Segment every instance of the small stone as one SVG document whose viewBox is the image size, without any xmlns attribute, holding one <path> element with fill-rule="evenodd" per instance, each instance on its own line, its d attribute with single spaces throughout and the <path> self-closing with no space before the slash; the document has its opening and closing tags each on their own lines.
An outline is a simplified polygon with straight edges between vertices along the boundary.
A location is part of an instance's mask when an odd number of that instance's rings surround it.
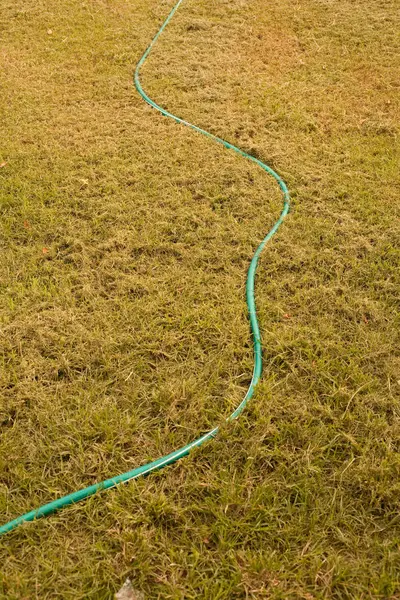
<svg viewBox="0 0 400 600">
<path fill-rule="evenodd" d="M 134 589 L 131 582 L 128 577 L 122 587 L 115 595 L 115 600 L 145 600 L 144 594 L 140 591 Z"/>
</svg>

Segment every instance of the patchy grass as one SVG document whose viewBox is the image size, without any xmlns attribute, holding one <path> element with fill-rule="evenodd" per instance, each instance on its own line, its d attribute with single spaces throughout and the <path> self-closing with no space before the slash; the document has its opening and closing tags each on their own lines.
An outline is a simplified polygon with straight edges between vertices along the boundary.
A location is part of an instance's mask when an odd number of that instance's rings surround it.
<svg viewBox="0 0 400 600">
<path fill-rule="evenodd" d="M 142 82 L 149 95 L 174 112 L 260 156 L 284 176 L 294 197 L 294 211 L 261 260 L 257 281 L 257 299 L 264 341 L 265 378 L 245 415 L 208 446 L 167 470 L 101 495 L 11 533 L 0 540 L 0 593 L 3 598 L 112 598 L 127 577 L 149 598 L 189 599 L 300 598 L 396 598 L 400 597 L 399 504 L 400 499 L 399 212 L 399 16 L 396 0 L 272 0 L 267 4 L 262 0 L 186 0 L 143 69 Z M 241 397 L 251 374 L 252 360 L 244 298 L 245 273 L 254 248 L 279 213 L 281 200 L 275 183 L 252 164 L 150 110 L 132 88 L 132 73 L 136 62 L 170 8 L 171 2 L 104 0 L 4 0 L 0 17 L 2 72 L 1 79 L 1 231 L 0 511 L 2 523 L 40 504 L 164 454 L 222 420 Z"/>
</svg>

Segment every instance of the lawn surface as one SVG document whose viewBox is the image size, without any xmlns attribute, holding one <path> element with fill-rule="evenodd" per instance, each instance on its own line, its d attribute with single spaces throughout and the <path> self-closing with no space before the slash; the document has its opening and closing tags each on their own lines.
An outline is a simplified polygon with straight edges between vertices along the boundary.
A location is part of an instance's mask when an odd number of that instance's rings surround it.
<svg viewBox="0 0 400 600">
<path fill-rule="evenodd" d="M 0 597 L 10 599 L 111 599 L 128 576 L 147 599 L 237 599 L 400 598 L 400 363 L 399 316 L 400 262 L 399 157 L 400 18 L 398 0 L 185 0 L 142 70 L 142 87 L 162 106 L 256 155 L 285 177 L 293 198 L 292 212 L 260 261 L 256 291 L 265 356 L 264 379 L 244 416 L 206 447 L 162 472 L 99 495 L 48 518 L 20 528 L 0 540 Z M 1 0 L 0 149 L 0 522 L 5 522 L 41 504 L 165 454 L 222 421 L 242 397 L 251 376 L 252 358 L 244 294 L 246 270 L 254 250 L 281 210 L 281 198 L 275 181 L 249 162 L 153 111 L 131 86 L 134 66 L 173 4 L 164 0 Z"/>
</svg>

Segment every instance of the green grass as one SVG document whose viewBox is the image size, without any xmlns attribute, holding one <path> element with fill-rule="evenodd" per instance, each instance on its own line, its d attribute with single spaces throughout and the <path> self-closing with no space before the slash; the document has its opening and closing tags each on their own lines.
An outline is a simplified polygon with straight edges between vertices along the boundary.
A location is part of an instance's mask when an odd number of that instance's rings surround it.
<svg viewBox="0 0 400 600">
<path fill-rule="evenodd" d="M 143 88 L 162 106 L 253 153 L 276 169 L 288 182 L 294 201 L 292 213 L 264 254 L 258 271 L 256 294 L 263 337 L 265 366 L 263 380 L 247 412 L 210 444 L 167 470 L 80 503 L 51 517 L 20 528 L 0 540 L 0 596 L 9 599 L 111 599 L 128 576 L 146 598 L 175 599 L 400 598 L 400 385 L 399 294 L 400 278 L 399 143 L 400 19 L 396 0 L 270 0 L 185 0 L 142 71 Z M 172 451 L 222 420 L 242 397 L 251 376 L 252 359 L 244 295 L 246 270 L 255 247 L 279 214 L 281 199 L 276 184 L 254 165 L 156 113 L 142 101 L 131 84 L 134 66 L 172 5 L 170 1 L 74 0 L 4 0 L 0 17 L 1 52 L 0 115 L 2 126 L 0 157 L 1 262 L 0 267 L 0 522 L 4 522 L 48 501 Z"/>
</svg>

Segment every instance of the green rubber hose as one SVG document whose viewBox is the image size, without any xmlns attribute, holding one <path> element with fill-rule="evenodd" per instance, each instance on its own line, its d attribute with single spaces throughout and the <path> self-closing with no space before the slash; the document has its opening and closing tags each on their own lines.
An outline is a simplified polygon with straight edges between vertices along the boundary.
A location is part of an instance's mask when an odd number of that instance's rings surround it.
<svg viewBox="0 0 400 600">
<path fill-rule="evenodd" d="M 288 190 L 284 182 L 276 172 L 264 163 L 228 142 L 172 114 L 154 102 L 143 90 L 139 78 L 139 73 L 152 48 L 180 5 L 183 0 L 179 0 L 169 14 L 140 60 L 135 70 L 134 81 L 137 90 L 145 101 L 164 115 L 173 118 L 176 122 L 185 125 L 223 145 L 227 148 L 254 162 L 270 175 L 275 178 L 283 194 L 283 208 L 278 219 L 255 251 L 248 270 L 246 285 L 246 294 L 254 351 L 254 365 L 252 378 L 246 394 L 242 401 L 227 419 L 228 422 L 238 417 L 254 393 L 256 385 L 260 379 L 262 371 L 262 350 L 259 326 L 257 318 L 254 291 L 256 269 L 260 255 L 266 244 L 277 231 L 289 211 L 290 199 Z M 66 506 L 80 501 L 102 490 L 112 488 L 121 483 L 132 480 L 168 465 L 187 455 L 194 448 L 202 445 L 209 440 L 215 437 L 219 430 L 218 426 L 186 445 L 165 456 L 127 472 L 77 491 L 53 501 L 14 519 L 0 527 L 0 536 L 14 529 L 23 523 L 51 514 Z"/>
</svg>

